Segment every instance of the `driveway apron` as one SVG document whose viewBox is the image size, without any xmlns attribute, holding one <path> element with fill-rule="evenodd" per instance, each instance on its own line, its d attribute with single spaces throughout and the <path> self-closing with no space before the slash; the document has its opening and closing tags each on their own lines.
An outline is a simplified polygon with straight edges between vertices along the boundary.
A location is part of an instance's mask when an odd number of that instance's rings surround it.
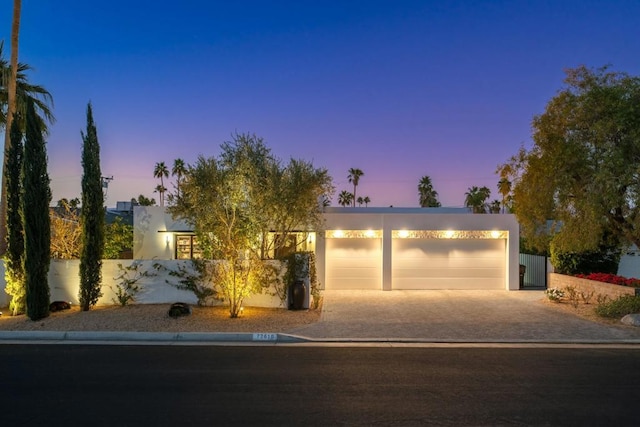
<svg viewBox="0 0 640 427">
<path fill-rule="evenodd" d="M 318 323 L 295 329 L 292 333 L 310 338 L 321 339 L 336 339 L 408 341 L 457 342 L 581 342 L 640 341 L 640 328 L 626 325 L 606 325 L 583 319 L 570 313 L 561 312 L 545 304 L 543 291 L 423 290 L 409 291 L 352 291 L 324 291 L 322 316 Z"/>
</svg>

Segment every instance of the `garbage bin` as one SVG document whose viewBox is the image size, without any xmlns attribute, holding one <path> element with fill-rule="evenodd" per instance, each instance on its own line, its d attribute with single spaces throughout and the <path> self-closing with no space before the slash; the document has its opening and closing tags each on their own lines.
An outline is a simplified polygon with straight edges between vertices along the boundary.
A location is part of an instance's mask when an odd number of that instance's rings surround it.
<svg viewBox="0 0 640 427">
<path fill-rule="evenodd" d="M 296 280 L 290 287 L 289 298 L 289 310 L 299 310 L 303 309 L 306 291 L 306 287 L 302 280 Z"/>
<path fill-rule="evenodd" d="M 526 270 L 526 266 L 521 264 L 519 266 L 519 287 L 521 290 L 524 286 L 524 278 Z"/>
</svg>

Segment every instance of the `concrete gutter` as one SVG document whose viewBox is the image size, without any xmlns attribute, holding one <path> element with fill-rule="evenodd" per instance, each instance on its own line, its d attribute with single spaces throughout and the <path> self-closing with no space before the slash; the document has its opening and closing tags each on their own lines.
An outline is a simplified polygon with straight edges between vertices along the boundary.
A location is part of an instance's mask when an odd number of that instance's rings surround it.
<svg viewBox="0 0 640 427">
<path fill-rule="evenodd" d="M 298 343 L 308 341 L 306 338 L 292 335 L 275 333 L 231 333 L 187 332 L 131 332 L 109 331 L 0 331 L 0 344 L 8 342 L 22 342 L 29 341 L 40 342 L 44 341 L 81 342 L 180 342 L 184 343 L 191 342 L 256 343 L 270 344 L 279 343 Z"/>
</svg>

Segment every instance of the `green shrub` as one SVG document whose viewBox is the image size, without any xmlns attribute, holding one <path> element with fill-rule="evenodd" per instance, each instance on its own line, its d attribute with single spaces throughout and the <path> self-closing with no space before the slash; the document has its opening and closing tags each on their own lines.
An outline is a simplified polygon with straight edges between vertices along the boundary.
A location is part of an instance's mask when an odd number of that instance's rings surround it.
<svg viewBox="0 0 640 427">
<path fill-rule="evenodd" d="M 640 296 L 630 295 L 624 295 L 615 300 L 611 300 L 599 303 L 595 310 L 596 314 L 602 317 L 613 318 L 621 318 L 627 314 L 640 313 Z"/>
<path fill-rule="evenodd" d="M 575 252 L 565 252 L 556 248 L 552 243 L 551 248 L 551 262 L 554 267 L 556 273 L 568 275 L 585 274 L 589 274 L 595 272 L 616 274 L 621 255 L 621 251 L 615 248 L 603 246 L 596 251 L 590 251 L 577 253 Z"/>
</svg>

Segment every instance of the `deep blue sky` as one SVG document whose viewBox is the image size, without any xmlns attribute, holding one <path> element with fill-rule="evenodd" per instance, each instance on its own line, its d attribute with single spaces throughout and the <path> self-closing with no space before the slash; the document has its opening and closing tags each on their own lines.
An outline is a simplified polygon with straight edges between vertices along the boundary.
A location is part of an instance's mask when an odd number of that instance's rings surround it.
<svg viewBox="0 0 640 427">
<path fill-rule="evenodd" d="M 171 165 L 176 157 L 192 163 L 198 155 L 217 156 L 220 144 L 237 131 L 260 135 L 279 158 L 299 157 L 329 169 L 338 190 L 352 190 L 346 179 L 350 166 L 364 170 L 357 194 L 370 197 L 374 206 L 418 206 L 417 183 L 422 175 L 431 176 L 443 206 L 462 206 L 468 187 L 486 185 L 498 199 L 496 167 L 531 142 L 530 122 L 563 84 L 563 69 L 584 64 L 592 68 L 611 63 L 614 70 L 640 75 L 640 1 L 443 1 L 214 1 L 59 0 L 23 2 L 19 60 L 35 67 L 29 80 L 43 85 L 54 95 L 56 119 L 48 139 L 49 171 L 54 199 L 80 197 L 81 163 L 81 136 L 87 103 L 91 100 L 98 129 L 103 174 L 115 176 L 109 187 L 107 206 L 142 194 L 157 198 L 153 168 L 159 160 Z M 1 0 L 0 33 L 8 59 L 12 1 Z"/>
</svg>

